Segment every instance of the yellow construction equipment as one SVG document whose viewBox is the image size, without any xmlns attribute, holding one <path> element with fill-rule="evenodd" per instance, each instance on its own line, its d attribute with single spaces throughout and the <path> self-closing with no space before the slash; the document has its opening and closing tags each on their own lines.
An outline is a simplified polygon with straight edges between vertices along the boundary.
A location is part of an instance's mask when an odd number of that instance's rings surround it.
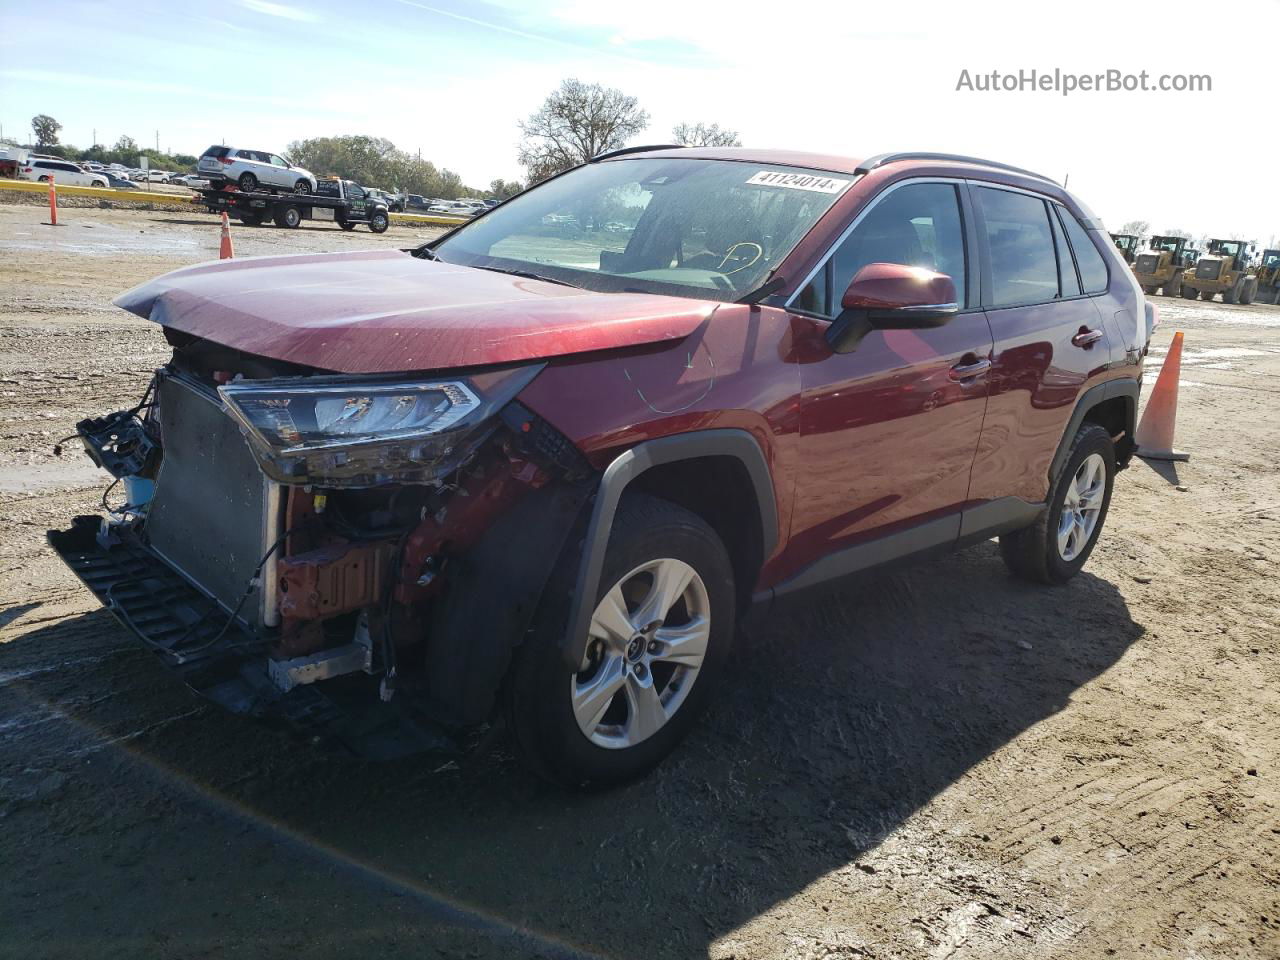
<svg viewBox="0 0 1280 960">
<path fill-rule="evenodd" d="M 1109 235 L 1124 259 L 1126 263 L 1132 265 L 1134 261 L 1136 251 L 1139 244 L 1139 238 L 1133 235 L 1115 234 L 1113 233 Z"/>
<path fill-rule="evenodd" d="M 1263 252 L 1259 263 L 1255 270 L 1258 284 L 1257 291 L 1257 301 L 1265 303 L 1280 304 L 1280 249 L 1268 249 Z"/>
<path fill-rule="evenodd" d="M 1138 281 L 1147 295 L 1155 294 L 1158 290 L 1166 296 L 1176 297 L 1181 294 L 1183 270 L 1195 263 L 1194 251 L 1188 250 L 1186 238 L 1174 236 L 1153 236 L 1150 240 L 1148 249 L 1138 254 L 1133 262 L 1133 270 Z"/>
<path fill-rule="evenodd" d="M 1216 294 L 1221 294 L 1223 302 L 1229 304 L 1251 304 L 1259 288 L 1258 277 L 1251 275 L 1247 268 L 1250 244 L 1241 240 L 1211 239 L 1208 244 L 1207 253 L 1198 259 L 1193 270 L 1189 268 L 1183 271 L 1181 294 L 1186 299 L 1212 300 Z"/>
</svg>

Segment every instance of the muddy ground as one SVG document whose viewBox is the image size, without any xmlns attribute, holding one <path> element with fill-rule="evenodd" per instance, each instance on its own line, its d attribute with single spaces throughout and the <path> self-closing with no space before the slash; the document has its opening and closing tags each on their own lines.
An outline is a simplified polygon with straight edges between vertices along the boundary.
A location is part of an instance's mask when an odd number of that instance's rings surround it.
<svg viewBox="0 0 1280 960">
<path fill-rule="evenodd" d="M 679 753 L 642 784 L 584 797 L 548 788 L 523 772 L 502 748 L 465 766 L 410 760 L 380 765 L 326 757 L 194 699 L 115 623 L 43 545 L 44 530 L 97 506 L 104 482 L 77 453 L 56 460 L 49 447 L 81 417 L 128 406 L 166 352 L 157 329 L 110 306 L 114 293 L 169 268 L 217 255 L 213 218 L 188 214 L 93 210 L 70 211 L 55 233 L 29 205 L 0 207 L 0 685 L 0 957 L 381 957 L 872 958 L 1280 957 L 1280 586 L 1280 309 L 1164 300 L 1158 355 L 1176 328 L 1187 331 L 1178 441 L 1195 454 L 1189 465 L 1133 467 L 1119 477 L 1108 528 L 1084 575 L 1059 590 L 1010 581 L 992 544 L 807 600 L 740 643 L 724 694 Z M 320 226 L 296 231 L 237 228 L 238 255 L 403 245 L 428 234 L 398 226 L 383 237 Z"/>
</svg>

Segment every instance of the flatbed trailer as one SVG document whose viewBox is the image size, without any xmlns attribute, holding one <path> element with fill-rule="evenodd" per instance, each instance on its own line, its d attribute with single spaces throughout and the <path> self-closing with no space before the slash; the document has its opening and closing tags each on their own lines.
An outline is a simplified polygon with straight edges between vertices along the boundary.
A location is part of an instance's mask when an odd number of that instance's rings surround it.
<svg viewBox="0 0 1280 960">
<path fill-rule="evenodd" d="M 315 194 L 295 193 L 277 193 L 264 190 L 245 192 L 229 184 L 197 190 L 200 200 L 211 213 L 225 213 L 247 225 L 260 226 L 270 221 L 281 227 L 296 228 L 305 220 L 323 220 L 333 222 L 345 230 L 352 230 L 358 224 L 366 224 L 373 233 L 383 233 L 388 229 L 390 218 L 386 203 L 369 195 L 368 191 L 353 181 L 326 179 L 320 181 Z"/>
</svg>

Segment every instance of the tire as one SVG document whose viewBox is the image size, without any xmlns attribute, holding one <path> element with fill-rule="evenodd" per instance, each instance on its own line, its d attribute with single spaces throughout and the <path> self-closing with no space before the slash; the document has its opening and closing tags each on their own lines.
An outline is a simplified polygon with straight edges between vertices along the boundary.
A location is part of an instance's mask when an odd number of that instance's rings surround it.
<svg viewBox="0 0 1280 960">
<path fill-rule="evenodd" d="M 246 226 L 262 226 L 264 215 L 258 212 L 242 212 L 237 215 L 240 222 Z"/>
<path fill-rule="evenodd" d="M 351 231 L 355 229 L 356 223 L 346 220 L 337 221 L 342 230 Z"/>
<path fill-rule="evenodd" d="M 1164 284 L 1162 291 L 1165 296 L 1172 297 L 1179 297 L 1182 291 L 1182 276 L 1181 271 L 1175 271 L 1168 283 Z"/>
<path fill-rule="evenodd" d="M 1215 293 L 1214 291 L 1206 290 L 1200 292 L 1199 296 L 1202 301 L 1209 301 L 1213 300 Z"/>
<path fill-rule="evenodd" d="M 1142 288 L 1145 295 L 1151 296 L 1156 294 L 1159 286 L 1152 284 L 1143 284 Z"/>
<path fill-rule="evenodd" d="M 299 179 L 295 184 L 292 191 L 296 194 L 307 194 L 311 192 L 311 186 L 308 180 L 303 179 Z"/>
<path fill-rule="evenodd" d="M 1022 579 L 1048 584 L 1062 584 L 1076 575 L 1087 561 L 1104 526 L 1111 498 L 1116 467 L 1114 448 L 1108 432 L 1100 425 L 1087 422 L 1081 425 L 1072 441 L 1062 467 L 1051 487 L 1047 507 L 1032 526 L 1000 535 L 1000 547 L 1003 560 L 1012 574 Z M 1096 479 L 1100 487 L 1085 500 L 1097 508 L 1074 511 L 1066 506 L 1068 495 L 1076 495 L 1080 473 L 1087 480 Z M 1074 540 L 1069 534 L 1065 552 L 1060 534 L 1069 515 L 1074 522 Z M 1090 511 L 1095 514 L 1091 528 L 1088 523 Z"/>
<path fill-rule="evenodd" d="M 369 221 L 369 229 L 376 234 L 385 233 L 389 226 L 389 218 L 387 213 L 383 212 L 375 212 L 371 217 Z"/>
<path fill-rule="evenodd" d="M 239 189 L 243 192 L 253 192 L 258 188 L 259 182 L 255 175 L 250 172 L 245 172 L 239 177 L 237 182 Z"/>
<path fill-rule="evenodd" d="M 1257 277 L 1246 279 L 1240 294 L 1238 302 L 1242 305 L 1249 305 L 1253 303 L 1256 297 L 1258 282 Z"/>
<path fill-rule="evenodd" d="M 504 689 L 504 707 L 517 754 L 534 772 L 553 781 L 574 787 L 618 785 L 641 776 L 658 764 L 690 730 L 724 672 L 734 632 L 735 597 L 732 567 L 723 543 L 705 520 L 675 504 L 645 495 L 627 495 L 620 504 L 610 536 L 597 595 L 598 615 L 610 598 L 624 597 L 623 614 L 612 621 L 626 632 L 637 631 L 630 640 L 605 641 L 605 630 L 594 628 L 582 671 L 574 675 L 564 664 L 558 647 L 568 620 L 571 591 L 579 555 L 571 548 L 559 562 L 527 640 L 516 650 Z M 696 669 L 667 663 L 660 638 L 696 613 L 710 622 L 698 635 L 706 650 Z M 652 569 L 689 578 L 688 585 L 669 610 L 663 627 L 652 621 L 644 631 L 627 619 L 644 615 L 643 602 L 654 599 Z M 651 730 L 631 704 L 649 695 Z M 592 704 L 589 698 L 596 682 L 611 676 L 615 683 Z M 593 618 L 593 624 L 609 622 L 604 614 Z M 575 714 L 575 699 L 583 721 Z"/>
<path fill-rule="evenodd" d="M 292 229 L 297 228 L 301 222 L 301 212 L 297 205 L 291 204 L 283 204 L 277 206 L 274 213 L 274 219 L 277 226 Z"/>
<path fill-rule="evenodd" d="M 1196 290 L 1185 285 L 1183 285 L 1180 292 L 1183 298 L 1191 300 L 1196 300 L 1199 295 Z"/>
<path fill-rule="evenodd" d="M 52 179 L 51 175 L 43 175 L 38 178 L 38 182 L 45 183 L 51 183 Z"/>
</svg>

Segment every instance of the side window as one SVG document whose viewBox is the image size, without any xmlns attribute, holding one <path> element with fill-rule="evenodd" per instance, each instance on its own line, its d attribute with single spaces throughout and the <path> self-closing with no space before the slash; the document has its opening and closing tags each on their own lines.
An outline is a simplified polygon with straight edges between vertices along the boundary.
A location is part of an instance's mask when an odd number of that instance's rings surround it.
<svg viewBox="0 0 1280 960">
<path fill-rule="evenodd" d="M 365 199 L 365 192 L 359 185 L 351 184 L 348 188 L 348 198 L 354 200 Z"/>
<path fill-rule="evenodd" d="M 1050 216 L 1054 243 L 1057 255 L 1060 283 L 1061 297 L 1074 297 L 1081 295 L 1081 289 L 1071 251 L 1066 241 L 1058 215 L 1062 212 L 1054 205 L 1050 206 L 1057 211 Z"/>
<path fill-rule="evenodd" d="M 840 245 L 823 269 L 799 294 L 796 305 L 801 309 L 824 315 L 837 315 L 841 298 L 858 271 L 867 264 L 881 262 L 923 267 L 950 276 L 955 284 L 958 302 L 966 304 L 966 267 L 963 225 L 955 186 L 947 183 L 914 183 L 898 187 L 882 197 Z"/>
<path fill-rule="evenodd" d="M 288 167 L 287 163 L 280 157 L 276 155 L 269 155 L 269 162 L 273 165 L 279 167 Z"/>
<path fill-rule="evenodd" d="M 982 208 L 989 251 L 992 284 L 991 305 L 997 307 L 1044 302 L 1057 298 L 1059 291 L 1058 264 L 1045 202 L 1035 196 L 979 186 L 975 191 Z"/>
<path fill-rule="evenodd" d="M 1062 218 L 1079 270 L 1085 293 L 1091 294 L 1105 292 L 1108 286 L 1108 273 L 1105 261 L 1094 245 L 1088 233 L 1071 212 L 1063 209 Z"/>
</svg>

